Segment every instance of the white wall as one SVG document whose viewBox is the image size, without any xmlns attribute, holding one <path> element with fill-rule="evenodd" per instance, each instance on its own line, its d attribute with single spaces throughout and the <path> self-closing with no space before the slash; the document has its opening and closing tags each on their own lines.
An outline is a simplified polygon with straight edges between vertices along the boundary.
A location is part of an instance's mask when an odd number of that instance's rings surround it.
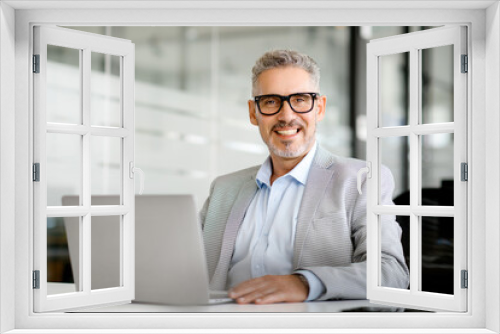
<svg viewBox="0 0 500 334">
<path fill-rule="evenodd" d="M 500 106 L 500 98 L 498 93 L 500 81 L 500 66 L 499 62 L 500 52 L 500 8 L 498 3 L 488 7 L 486 21 L 486 71 L 495 74 L 486 77 L 486 136 L 487 140 L 485 144 L 486 153 L 485 174 L 487 178 L 486 187 L 486 218 L 490 223 L 486 223 L 486 247 L 491 253 L 497 255 L 490 258 L 498 264 L 486 263 L 485 277 L 487 285 L 491 287 L 486 294 L 486 328 L 500 333 L 500 310 L 498 301 L 500 300 L 500 274 L 498 265 L 500 250 L 498 240 L 500 233 L 499 223 L 500 219 L 500 177 L 499 173 L 500 159 L 500 136 L 499 132 L 500 120 L 499 114 Z"/>
<path fill-rule="evenodd" d="M 46 16 L 30 12 L 16 17 L 18 24 L 16 33 L 18 37 L 17 58 L 20 62 L 17 68 L 18 80 L 16 138 L 17 154 L 16 175 L 17 206 L 16 215 L 16 238 L 18 242 L 16 250 L 16 268 L 18 275 L 16 324 L 18 328 L 31 328 L 15 332 L 34 333 L 32 329 L 40 326 L 48 328 L 64 328 L 92 326 L 96 328 L 116 328 L 118 323 L 123 328 L 131 328 L 143 324 L 158 328 L 165 327 L 165 318 L 152 316 L 124 317 L 62 317 L 57 315 L 45 317 L 30 317 L 27 311 L 31 309 L 29 282 L 29 231 L 30 227 L 28 179 L 29 171 L 29 128 L 27 91 L 28 79 L 28 24 L 29 20 L 40 22 L 96 21 L 100 19 L 115 23 L 147 21 L 158 22 L 171 21 L 188 23 L 221 21 L 226 22 L 254 23 L 257 14 L 263 11 L 245 11 L 244 16 L 225 11 L 208 17 L 205 13 L 191 9 L 184 14 L 176 10 L 149 12 L 147 17 L 139 11 L 124 12 L 110 11 L 104 15 L 99 11 L 59 11 L 55 13 L 48 12 Z M 490 70 L 484 74 L 484 55 L 480 46 L 485 41 L 481 39 L 484 19 L 482 10 L 472 15 L 467 10 L 463 15 L 449 10 L 411 11 L 412 16 L 405 12 L 387 12 L 382 10 L 356 11 L 356 16 L 344 10 L 324 11 L 314 10 L 319 22 L 362 22 L 377 23 L 385 21 L 392 22 L 413 22 L 417 16 L 424 22 L 473 22 L 475 35 L 480 37 L 474 39 L 475 60 L 481 67 L 475 67 L 475 100 L 474 104 L 479 120 L 474 120 L 475 135 L 478 139 L 474 144 L 476 159 L 484 156 L 484 127 L 476 125 L 484 122 L 484 96 L 476 92 L 484 88 L 483 77 L 491 77 L 498 91 L 498 69 L 493 77 Z M 285 324 L 299 328 L 306 326 L 321 328 L 353 326 L 352 317 L 341 316 L 333 318 L 329 315 L 315 314 L 314 318 L 301 315 L 267 317 L 256 315 L 249 316 L 213 317 L 186 315 L 175 315 L 168 319 L 171 327 L 191 326 L 195 325 L 216 328 L 229 328 L 264 326 L 280 328 Z M 415 326 L 436 328 L 443 326 L 466 327 L 471 326 L 478 329 L 461 332 L 485 332 L 482 317 L 484 310 L 484 288 L 473 282 L 479 282 L 477 277 L 472 279 L 469 295 L 473 297 L 473 314 L 458 317 L 452 315 L 425 317 L 426 322 L 415 323 Z M 472 236 L 474 247 L 472 257 L 476 260 L 484 258 L 484 205 L 476 204 L 484 201 L 484 183 L 477 186 L 474 182 L 473 204 L 474 232 Z M 421 318 L 401 314 L 396 317 L 391 317 L 381 314 L 376 317 L 355 314 L 359 327 L 402 328 L 410 321 Z M 498 292 L 488 296 L 489 316 L 489 326 L 498 328 Z M 494 226 L 498 224 L 499 185 L 497 165 L 491 167 L 496 181 L 488 189 L 496 189 L 494 198 L 489 203 L 496 213 Z M 276 22 L 301 22 L 300 18 L 285 11 Z M 471 171 L 477 181 L 484 172 L 484 159 L 478 159 L 477 171 Z M 498 271 L 495 277 L 488 278 L 488 293 L 498 289 Z M 498 113 L 497 92 L 492 92 L 487 98 L 497 98 L 493 105 L 488 104 L 490 114 Z M 12 239 L 15 235 L 4 228 L 8 225 L 14 226 L 13 221 L 2 220 L 2 236 L 6 230 Z M 2 280 L 8 275 L 3 270 L 7 259 L 6 252 L 1 252 Z M 496 141 L 488 145 L 498 157 L 499 139 L 495 136 Z M 489 65 L 498 66 L 498 51 L 489 58 Z M 498 268 L 498 245 L 495 245 L 494 261 L 487 263 Z M 491 15 L 489 23 L 499 21 L 496 7 Z M 491 236 L 491 241 L 498 240 L 498 225 L 491 230 L 497 234 Z M 3 93 L 0 87 L 1 100 L 12 95 Z M 483 265 L 472 264 L 482 274 Z M 1 292 L 9 291 L 11 287 L 1 285 Z M 494 38 L 498 39 L 498 23 L 494 23 L 496 31 Z M 498 129 L 498 120 L 489 129 Z M 397 332 L 409 332 L 409 330 L 392 329 Z M 441 330 L 422 330 L 421 332 L 437 332 Z M 11 94 L 14 89 L 13 85 L 7 88 Z M 7 312 L 5 306 L 1 311 L 3 316 Z M 492 44 L 498 46 L 498 40 Z M 1 239 L 3 248 L 5 239 Z M 0 172 L 4 170 L 0 164 Z M 267 319 L 273 319 L 273 324 Z M 8 245 L 7 250 L 13 249 Z M 451 21 L 444 18 L 450 17 Z"/>
<path fill-rule="evenodd" d="M 14 328 L 14 288 L 15 284 L 14 277 L 14 238 L 14 224 L 10 223 L 14 220 L 14 195 L 15 191 L 14 174 L 15 151 L 13 143 L 14 139 L 15 110 L 14 105 L 14 75 L 15 61 L 14 57 L 15 41 L 15 19 L 14 10 L 4 3 L 0 3 L 0 55 L 0 173 L 0 289 L 0 333 Z"/>
</svg>

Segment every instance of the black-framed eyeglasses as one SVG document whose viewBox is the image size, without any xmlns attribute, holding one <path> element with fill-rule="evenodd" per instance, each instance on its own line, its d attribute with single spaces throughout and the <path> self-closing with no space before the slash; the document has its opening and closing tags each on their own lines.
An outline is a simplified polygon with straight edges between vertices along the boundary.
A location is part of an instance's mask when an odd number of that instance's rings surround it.
<svg viewBox="0 0 500 334">
<path fill-rule="evenodd" d="M 311 111 L 314 107 L 314 103 L 315 99 L 319 96 L 319 93 L 296 93 L 285 96 L 274 94 L 255 96 L 254 99 L 258 109 L 261 114 L 270 116 L 279 113 L 283 106 L 284 101 L 288 102 L 292 110 L 297 113 L 307 113 Z"/>
</svg>

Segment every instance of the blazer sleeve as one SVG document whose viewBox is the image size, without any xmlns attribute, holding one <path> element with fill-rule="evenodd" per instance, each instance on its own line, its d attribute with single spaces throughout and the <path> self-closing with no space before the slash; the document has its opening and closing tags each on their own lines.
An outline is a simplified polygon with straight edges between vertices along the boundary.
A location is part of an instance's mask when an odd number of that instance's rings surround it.
<svg viewBox="0 0 500 334">
<path fill-rule="evenodd" d="M 352 209 L 351 230 L 351 238 L 353 242 L 353 248 L 352 263 L 345 266 L 328 267 L 328 266 L 307 267 L 299 268 L 311 271 L 321 280 L 325 287 L 325 291 L 317 300 L 342 299 L 366 299 L 367 270 L 366 263 L 367 246 L 366 209 L 366 176 L 363 182 L 363 195 L 358 194 Z M 401 229 L 393 215 L 383 215 L 381 222 L 382 229 L 381 234 L 382 245 L 381 252 L 382 286 L 406 289 L 409 283 L 409 272 L 404 257 L 401 242 Z M 384 205 L 394 205 L 392 198 L 394 183 L 390 170 L 382 165 L 381 174 L 381 200 Z"/>
</svg>

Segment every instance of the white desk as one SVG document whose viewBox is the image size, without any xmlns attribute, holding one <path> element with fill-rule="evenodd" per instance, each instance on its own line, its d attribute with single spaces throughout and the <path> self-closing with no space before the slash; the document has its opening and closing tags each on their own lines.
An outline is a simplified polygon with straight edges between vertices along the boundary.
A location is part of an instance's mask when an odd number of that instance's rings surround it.
<svg viewBox="0 0 500 334">
<path fill-rule="evenodd" d="M 135 302 L 117 305 L 99 307 L 83 308 L 70 311 L 73 312 L 96 313 L 197 313 L 201 312 L 206 313 L 234 313 L 238 312 L 247 313 L 326 313 L 353 312 L 405 312 L 404 308 L 389 307 L 370 303 L 368 300 L 341 300 L 337 301 L 320 301 L 301 303 L 283 303 L 267 305 L 239 305 L 235 303 L 227 303 L 212 305 L 190 306 L 182 306 L 164 305 L 144 303 L 135 303 Z M 75 288 L 74 284 L 68 283 L 53 283 L 48 283 L 49 294 L 57 294 L 61 293 L 74 292 Z M 412 310 L 406 310 L 407 312 Z"/>
<path fill-rule="evenodd" d="M 105 313 L 196 313 L 200 312 L 207 313 L 232 313 L 236 312 L 249 313 L 307 313 L 311 312 L 324 313 L 331 313 L 344 312 L 347 310 L 357 309 L 362 312 L 403 312 L 405 309 L 387 307 L 380 305 L 372 304 L 367 300 L 342 300 L 340 301 L 321 301 L 302 303 L 285 303 L 266 305 L 239 305 L 235 303 L 227 303 L 214 305 L 200 306 L 178 306 L 138 303 L 132 303 L 114 306 L 82 309 L 74 312 Z"/>
</svg>

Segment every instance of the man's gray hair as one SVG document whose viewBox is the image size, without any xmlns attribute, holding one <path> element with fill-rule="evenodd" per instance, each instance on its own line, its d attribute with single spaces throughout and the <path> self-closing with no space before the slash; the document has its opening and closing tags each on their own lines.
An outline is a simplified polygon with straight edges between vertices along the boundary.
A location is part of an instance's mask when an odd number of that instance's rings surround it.
<svg viewBox="0 0 500 334">
<path fill-rule="evenodd" d="M 301 68 L 310 74 L 311 81 L 318 91 L 319 90 L 320 70 L 315 60 L 309 56 L 292 50 L 273 50 L 267 52 L 258 59 L 252 69 L 252 94 L 253 96 L 257 95 L 257 81 L 260 74 L 265 71 L 270 69 L 289 66 Z"/>
</svg>

